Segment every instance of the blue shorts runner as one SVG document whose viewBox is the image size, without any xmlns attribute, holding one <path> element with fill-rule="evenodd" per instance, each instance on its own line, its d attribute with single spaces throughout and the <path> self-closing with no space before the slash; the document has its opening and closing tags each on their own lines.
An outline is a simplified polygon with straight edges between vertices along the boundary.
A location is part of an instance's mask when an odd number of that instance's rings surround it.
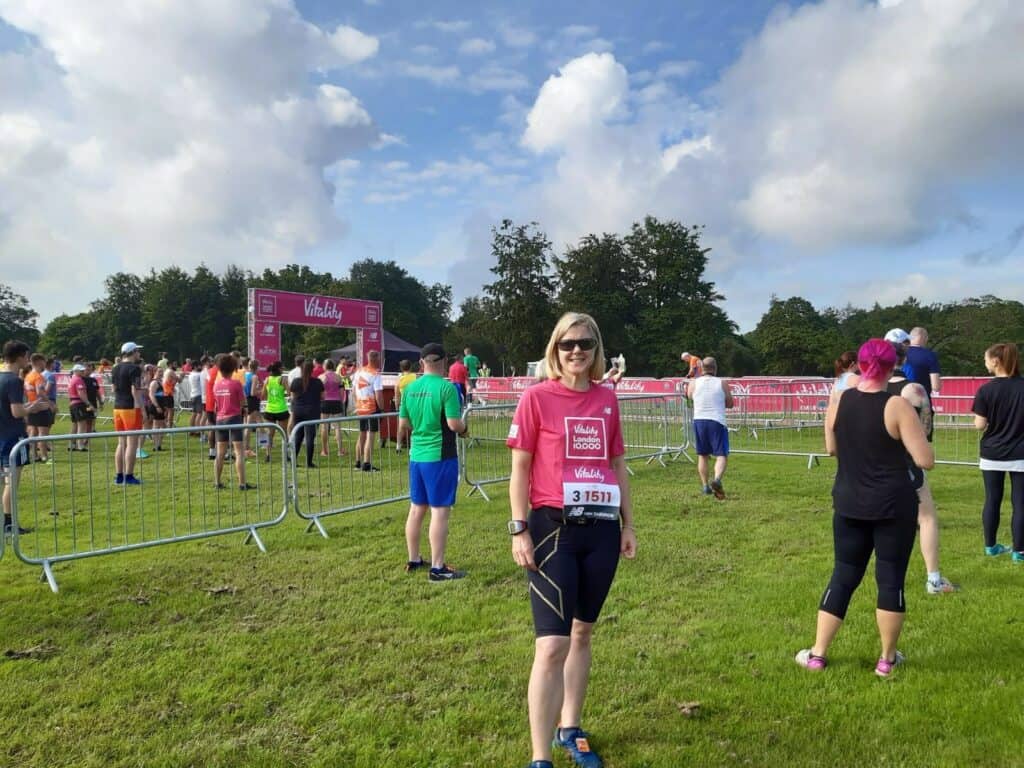
<svg viewBox="0 0 1024 768">
<path fill-rule="evenodd" d="M 8 439 L 0 440 L 0 467 L 6 468 L 11 465 L 11 452 L 15 445 L 23 439 L 23 437 L 14 437 Z M 14 454 L 14 458 L 13 467 L 19 467 L 25 466 L 29 463 L 27 449 L 24 447 Z"/>
<path fill-rule="evenodd" d="M 729 440 L 727 428 L 719 422 L 709 419 L 697 419 L 693 421 L 696 439 L 696 454 L 703 456 L 729 456 Z"/>
<path fill-rule="evenodd" d="M 434 462 L 424 462 L 410 461 L 409 466 L 410 499 L 413 504 L 435 507 L 452 507 L 455 502 L 459 476 L 459 466 L 457 457 Z"/>
</svg>

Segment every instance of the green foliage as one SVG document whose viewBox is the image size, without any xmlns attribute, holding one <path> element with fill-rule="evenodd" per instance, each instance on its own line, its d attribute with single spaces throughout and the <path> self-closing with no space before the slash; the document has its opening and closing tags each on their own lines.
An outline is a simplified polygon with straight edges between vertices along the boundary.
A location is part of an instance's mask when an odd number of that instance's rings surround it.
<svg viewBox="0 0 1024 768">
<path fill-rule="evenodd" d="M 445 335 L 444 342 L 446 349 L 454 352 L 461 351 L 469 345 L 482 363 L 488 363 L 494 375 L 502 375 L 501 363 L 505 348 L 497 339 L 503 338 L 495 325 L 496 310 L 491 300 L 485 297 L 472 297 L 462 302 L 458 320 L 451 325 Z"/>
<path fill-rule="evenodd" d="M 16 293 L 7 285 L 0 283 L 0 344 L 12 339 L 19 339 L 34 348 L 39 340 L 40 334 L 36 324 L 38 313 L 31 308 L 26 297 Z"/>
<path fill-rule="evenodd" d="M 540 359 L 555 319 L 553 303 L 555 293 L 554 280 L 550 273 L 551 243 L 536 223 L 517 225 L 507 219 L 493 229 L 492 254 L 497 264 L 491 269 L 496 281 L 484 286 L 485 296 L 489 301 L 488 306 L 494 310 L 494 328 L 500 330 L 500 342 L 504 349 L 499 351 L 500 358 L 516 368 L 519 373 L 525 372 L 527 362 Z"/>
<path fill-rule="evenodd" d="M 751 346 L 762 359 L 764 373 L 775 375 L 828 375 L 832 369 L 832 362 L 839 353 L 835 350 L 843 345 L 836 321 L 818 313 L 810 302 L 800 297 L 791 297 L 783 301 L 773 296 L 768 310 L 747 338 Z"/>
<path fill-rule="evenodd" d="M 103 330 L 100 325 L 98 315 L 93 312 L 84 312 L 73 316 L 59 315 L 48 323 L 39 341 L 39 348 L 46 353 L 68 360 L 79 354 L 91 360 L 97 360 L 110 353 L 104 342 Z"/>
</svg>

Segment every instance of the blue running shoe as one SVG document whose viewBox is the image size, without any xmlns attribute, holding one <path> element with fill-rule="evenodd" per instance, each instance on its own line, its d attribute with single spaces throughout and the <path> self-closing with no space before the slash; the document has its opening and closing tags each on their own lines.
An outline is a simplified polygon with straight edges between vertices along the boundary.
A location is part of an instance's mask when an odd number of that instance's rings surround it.
<svg viewBox="0 0 1024 768">
<path fill-rule="evenodd" d="M 531 762 L 526 768 L 553 768 L 553 764 L 551 761 L 541 760 L 537 760 Z"/>
<path fill-rule="evenodd" d="M 998 543 L 992 547 L 986 546 L 985 549 L 985 554 L 988 556 L 998 556 L 1011 551 L 1010 547 Z"/>
<path fill-rule="evenodd" d="M 1019 563 L 1024 563 L 1024 551 L 1014 551 L 1011 556 L 1012 561 Z"/>
<path fill-rule="evenodd" d="M 553 746 L 564 748 L 576 765 L 582 768 L 603 768 L 603 762 L 596 752 L 591 749 L 589 742 L 589 735 L 579 727 L 564 729 L 556 728 Z"/>
</svg>

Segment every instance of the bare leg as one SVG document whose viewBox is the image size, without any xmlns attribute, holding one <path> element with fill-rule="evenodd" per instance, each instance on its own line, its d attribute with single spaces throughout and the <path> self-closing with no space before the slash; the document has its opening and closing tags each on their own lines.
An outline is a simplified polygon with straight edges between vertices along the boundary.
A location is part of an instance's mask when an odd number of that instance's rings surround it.
<svg viewBox="0 0 1024 768">
<path fill-rule="evenodd" d="M 594 624 L 577 620 L 573 620 L 570 649 L 564 667 L 564 695 L 561 711 L 560 725 L 565 728 L 581 726 L 581 713 L 588 685 L 591 663 L 591 641 Z"/>
<path fill-rule="evenodd" d="M 128 437 L 118 437 L 117 442 L 117 446 L 115 450 L 115 470 L 117 474 L 122 475 L 124 474 L 125 462 L 125 456 L 127 452 L 127 447 Z"/>
<path fill-rule="evenodd" d="M 433 568 L 444 568 L 446 543 L 448 532 L 448 524 L 451 507 L 431 507 L 431 519 L 429 531 L 429 536 L 431 548 L 431 564 Z"/>
<path fill-rule="evenodd" d="M 715 478 L 720 480 L 723 476 L 726 469 L 728 458 L 725 456 L 718 456 L 715 460 Z"/>
<path fill-rule="evenodd" d="M 411 504 L 406 525 L 406 539 L 409 562 L 418 562 L 422 560 L 420 546 L 422 525 L 428 506 L 424 505 Z"/>
<path fill-rule="evenodd" d="M 245 450 L 243 441 L 233 441 L 233 446 L 235 457 L 235 466 L 236 476 L 239 486 L 245 485 L 246 481 L 245 472 Z"/>
<path fill-rule="evenodd" d="M 706 487 L 709 485 L 708 476 L 708 457 L 704 455 L 698 455 L 697 468 L 702 487 Z"/>
<path fill-rule="evenodd" d="M 321 451 L 320 455 L 324 457 L 328 457 L 328 448 L 332 424 L 325 424 L 321 436 Z"/>
<path fill-rule="evenodd" d="M 345 453 L 343 445 L 343 433 L 342 426 L 339 422 L 339 424 L 335 425 L 336 429 L 336 438 L 338 450 L 338 455 L 342 457 Z"/>
<path fill-rule="evenodd" d="M 40 456 L 44 460 L 49 457 L 50 452 L 49 443 L 45 442 L 38 443 Z M 37 435 L 41 437 L 50 435 L 50 427 L 37 427 Z"/>
<path fill-rule="evenodd" d="M 137 452 L 141 438 L 137 435 L 125 437 L 126 447 L 125 454 L 123 458 L 124 466 L 124 471 L 126 475 L 133 475 L 137 456 Z"/>
<path fill-rule="evenodd" d="M 214 468 L 215 474 L 215 483 L 220 486 L 221 483 L 222 470 L 224 465 L 228 445 L 227 441 L 218 441 L 216 444 L 216 451 Z"/>
<path fill-rule="evenodd" d="M 535 654 L 528 687 L 528 698 L 533 760 L 552 760 L 552 736 L 562 704 L 564 693 L 564 669 L 571 642 L 569 637 L 559 636 L 544 636 L 536 639 Z"/>
<path fill-rule="evenodd" d="M 920 501 L 918 515 L 918 521 L 921 552 L 925 563 L 927 572 L 932 573 L 939 572 L 939 534 L 936 510 L 933 498 L 927 481 L 918 492 Z"/>
<path fill-rule="evenodd" d="M 828 649 L 842 625 L 844 621 L 836 616 L 825 611 L 819 610 L 817 616 L 817 621 L 816 636 L 814 645 L 810 651 L 816 656 L 826 657 Z"/>
<path fill-rule="evenodd" d="M 889 661 L 894 661 L 898 641 L 904 621 L 905 613 L 894 612 L 876 609 L 876 619 L 880 635 L 882 648 L 882 657 Z"/>
</svg>

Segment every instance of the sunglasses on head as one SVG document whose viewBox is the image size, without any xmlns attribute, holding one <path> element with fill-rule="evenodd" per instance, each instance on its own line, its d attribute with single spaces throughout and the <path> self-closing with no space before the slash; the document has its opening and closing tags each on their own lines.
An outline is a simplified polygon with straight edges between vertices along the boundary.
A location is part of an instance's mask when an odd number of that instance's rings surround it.
<svg viewBox="0 0 1024 768">
<path fill-rule="evenodd" d="M 595 348 L 597 344 L 596 338 L 582 338 L 581 339 L 561 340 L 557 342 L 557 346 L 560 351 L 567 352 L 572 352 L 577 345 L 583 351 L 589 351 Z"/>
</svg>

